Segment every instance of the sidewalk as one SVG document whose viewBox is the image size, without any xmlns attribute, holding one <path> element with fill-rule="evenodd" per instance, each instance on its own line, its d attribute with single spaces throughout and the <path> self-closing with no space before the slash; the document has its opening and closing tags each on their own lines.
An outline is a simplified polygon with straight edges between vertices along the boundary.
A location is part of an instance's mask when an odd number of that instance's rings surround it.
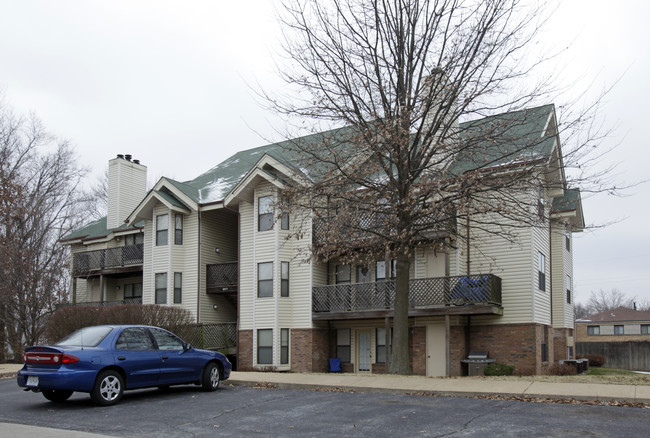
<svg viewBox="0 0 650 438">
<path fill-rule="evenodd" d="M 490 379 L 448 378 L 433 378 L 418 376 L 335 374 L 299 373 L 232 372 L 229 384 L 250 386 L 259 383 L 276 384 L 279 388 L 296 389 L 343 388 L 360 392 L 407 393 L 426 393 L 435 395 L 467 397 L 492 395 L 537 398 L 588 400 L 650 404 L 650 386 L 632 385 L 536 382 L 531 380 L 503 381 Z"/>
<path fill-rule="evenodd" d="M 352 390 L 358 392 L 403 393 L 424 393 L 443 396 L 453 396 L 468 397 L 486 395 L 492 395 L 537 398 L 591 400 L 650 404 L 650 386 L 604 384 L 535 382 L 531 380 L 503 381 L 490 379 L 446 378 L 431 378 L 420 376 L 402 376 L 373 374 L 369 375 L 349 374 L 245 372 L 234 371 L 227 382 L 234 385 L 251 386 L 261 383 L 275 385 L 280 388 L 289 389 L 318 389 L 323 388 Z M 13 377 L 23 365 L 17 364 L 0 364 L 0 377 Z"/>
</svg>

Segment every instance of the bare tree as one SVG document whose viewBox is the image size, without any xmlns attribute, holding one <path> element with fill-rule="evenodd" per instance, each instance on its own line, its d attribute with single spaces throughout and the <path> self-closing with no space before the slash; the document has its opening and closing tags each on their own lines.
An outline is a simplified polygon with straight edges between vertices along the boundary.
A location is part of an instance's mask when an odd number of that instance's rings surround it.
<svg viewBox="0 0 650 438">
<path fill-rule="evenodd" d="M 443 252 L 451 241 L 470 237 L 462 225 L 513 239 L 513 228 L 548 218 L 548 206 L 543 206 L 540 217 L 534 213 L 540 196 L 530 194 L 561 184 L 556 175 L 588 158 L 595 135 L 586 135 L 554 162 L 562 164 L 543 167 L 539 152 L 549 138 L 555 138 L 562 127 L 558 124 L 553 132 L 528 132 L 535 114 L 520 110 L 548 99 L 550 78 L 532 74 L 545 58 L 532 59 L 530 48 L 547 13 L 543 8 L 526 5 L 517 0 L 473 1 L 449 0 L 285 0 L 280 18 L 284 26 L 286 59 L 279 72 L 296 93 L 288 97 L 263 94 L 273 109 L 300 122 L 313 136 L 285 143 L 288 151 L 294 154 L 299 182 L 283 192 L 285 209 L 308 209 L 330 229 L 310 248 L 316 257 L 326 261 L 336 259 L 352 263 L 396 259 L 397 269 L 393 345 L 388 372 L 409 375 L 408 334 L 408 299 L 409 269 L 418 245 L 434 243 Z M 575 129 L 588 120 L 583 113 L 570 119 L 569 127 Z M 491 115 L 479 122 L 458 123 Z M 590 180 L 583 174 L 578 175 L 582 182 Z M 470 273 L 469 256 L 466 271 Z"/>
<path fill-rule="evenodd" d="M 81 223 L 80 206 L 84 199 L 79 196 L 79 185 L 85 172 L 77 167 L 74 154 L 67 142 L 54 139 L 48 134 L 35 116 L 27 118 L 15 116 L 7 106 L 0 101 L 0 301 L 1 340 L 0 351 L 4 357 L 8 344 L 17 358 L 21 356 L 24 343 L 32 344 L 38 341 L 42 333 L 45 320 L 58 303 L 66 301 L 69 257 L 67 248 L 57 244 L 60 238 Z"/>
<path fill-rule="evenodd" d="M 588 314 L 592 314 L 599 313 L 616 308 L 623 307 L 632 309 L 636 308 L 635 297 L 628 298 L 625 293 L 616 289 L 612 289 L 608 291 L 601 289 L 597 291 L 592 291 L 590 296 L 585 306 L 588 310 Z"/>
</svg>

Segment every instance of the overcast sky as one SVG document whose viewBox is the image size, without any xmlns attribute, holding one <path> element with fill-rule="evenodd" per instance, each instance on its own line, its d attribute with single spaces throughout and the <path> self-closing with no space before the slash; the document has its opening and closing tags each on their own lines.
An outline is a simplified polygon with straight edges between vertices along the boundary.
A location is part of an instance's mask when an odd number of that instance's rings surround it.
<svg viewBox="0 0 650 438">
<path fill-rule="evenodd" d="M 18 112 L 34 111 L 50 131 L 74 143 L 81 163 L 98 176 L 117 153 L 130 154 L 148 167 L 150 182 L 164 175 L 183 181 L 191 179 L 238 151 L 281 140 L 276 133 L 280 122 L 259 104 L 252 90 L 259 84 L 271 90 L 282 86 L 274 76 L 274 55 L 280 34 L 272 10 L 272 0 L 215 1 L 65 0 L 0 0 L 0 89 L 4 89 L 5 101 Z M 572 0 L 561 3 L 543 37 L 550 47 L 570 47 L 557 61 L 563 76 L 578 89 L 587 89 L 595 95 L 616 82 L 601 111 L 605 123 L 615 129 L 604 146 L 620 144 L 610 159 L 618 162 L 621 183 L 646 180 L 650 153 L 647 137 L 641 136 L 649 115 L 650 89 L 650 1 L 618 1 Z M 599 195 L 583 199 L 585 219 L 589 225 L 618 221 L 615 225 L 578 234 L 574 242 L 574 288 L 577 301 L 585 301 L 592 290 L 616 288 L 631 297 L 650 301 L 650 187 L 646 184 L 630 190 L 624 199 Z"/>
</svg>

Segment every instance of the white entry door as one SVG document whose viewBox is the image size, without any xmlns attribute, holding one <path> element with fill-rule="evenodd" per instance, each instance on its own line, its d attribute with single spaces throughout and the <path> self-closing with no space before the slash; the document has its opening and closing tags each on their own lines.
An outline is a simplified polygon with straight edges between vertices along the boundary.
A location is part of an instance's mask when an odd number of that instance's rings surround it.
<svg viewBox="0 0 650 438">
<path fill-rule="evenodd" d="M 426 336 L 426 348 L 427 352 L 426 369 L 426 376 L 446 376 L 446 356 L 445 333 L 445 325 L 427 325 Z"/>
<path fill-rule="evenodd" d="M 371 356 L 370 341 L 371 335 L 369 331 L 358 331 L 358 340 L 357 344 L 358 352 L 358 372 L 370 372 L 371 368 Z"/>
</svg>

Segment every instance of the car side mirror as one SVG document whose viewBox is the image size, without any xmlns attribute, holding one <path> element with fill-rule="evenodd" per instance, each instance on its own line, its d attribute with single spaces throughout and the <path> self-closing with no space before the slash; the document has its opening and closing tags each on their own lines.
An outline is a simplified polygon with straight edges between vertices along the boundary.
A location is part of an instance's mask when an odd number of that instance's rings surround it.
<svg viewBox="0 0 650 438">
<path fill-rule="evenodd" d="M 186 351 L 190 350 L 192 348 L 191 345 L 191 344 L 184 342 L 183 345 L 183 350 Z"/>
</svg>

